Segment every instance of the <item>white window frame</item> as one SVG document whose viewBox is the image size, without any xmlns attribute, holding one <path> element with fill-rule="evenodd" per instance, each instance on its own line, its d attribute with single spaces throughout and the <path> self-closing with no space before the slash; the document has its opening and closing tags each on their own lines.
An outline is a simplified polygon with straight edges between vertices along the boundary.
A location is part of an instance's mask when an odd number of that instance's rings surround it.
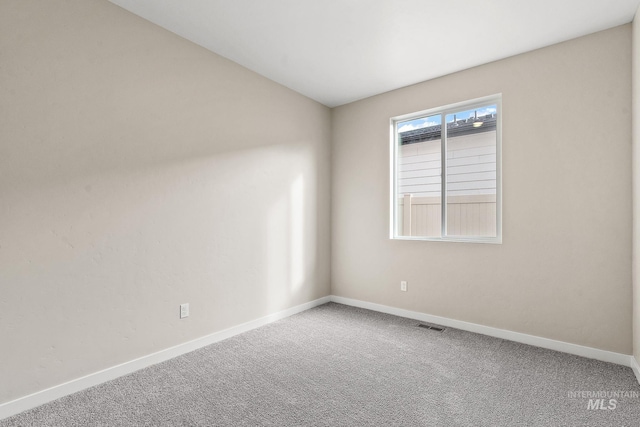
<svg viewBox="0 0 640 427">
<path fill-rule="evenodd" d="M 390 119 L 390 231 L 390 238 L 396 240 L 415 240 L 502 244 L 502 93 L 484 97 L 394 117 Z M 464 110 L 469 110 L 482 107 L 489 104 L 496 105 L 497 112 L 496 135 L 496 237 L 468 236 L 447 236 L 447 161 L 446 116 Z M 398 143 L 397 123 L 433 115 L 441 115 L 442 130 L 441 149 L 441 237 L 402 236 L 397 234 L 398 208 Z"/>
</svg>

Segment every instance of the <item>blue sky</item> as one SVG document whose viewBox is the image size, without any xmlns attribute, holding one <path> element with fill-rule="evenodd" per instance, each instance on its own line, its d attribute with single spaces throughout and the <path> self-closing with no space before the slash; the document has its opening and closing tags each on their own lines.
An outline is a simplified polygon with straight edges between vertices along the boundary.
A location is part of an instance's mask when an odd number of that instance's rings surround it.
<svg viewBox="0 0 640 427">
<path fill-rule="evenodd" d="M 425 127 L 437 125 L 441 124 L 441 115 L 434 115 L 401 122 L 398 123 L 398 132 L 402 132 L 415 129 L 419 129 Z M 488 114 L 496 113 L 496 105 L 489 105 L 479 108 L 480 109 L 465 110 L 455 113 L 457 120 L 466 119 L 474 116 L 476 110 L 479 117 Z M 447 122 L 453 121 L 454 114 L 449 114 L 445 117 Z"/>
</svg>

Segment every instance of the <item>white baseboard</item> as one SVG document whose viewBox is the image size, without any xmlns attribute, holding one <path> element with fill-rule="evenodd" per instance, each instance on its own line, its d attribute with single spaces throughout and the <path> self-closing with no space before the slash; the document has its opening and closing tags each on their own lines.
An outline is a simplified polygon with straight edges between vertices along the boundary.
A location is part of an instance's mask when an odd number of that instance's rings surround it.
<svg viewBox="0 0 640 427">
<path fill-rule="evenodd" d="M 634 356 L 630 356 L 631 360 L 631 367 L 638 381 L 639 384 L 640 382 L 640 366 Z"/>
<path fill-rule="evenodd" d="M 329 296 L 306 303 L 251 321 L 173 347 L 114 366 L 56 386 L 4 403 L 0 405 L 0 420 L 65 396 L 122 376 L 195 350 L 239 334 L 282 319 L 320 305 L 330 302 Z"/>
<path fill-rule="evenodd" d="M 338 303 L 362 308 L 426 322 L 454 328 L 539 347 L 571 354 L 630 367 L 632 356 L 584 346 L 501 329 L 481 325 L 463 321 L 406 310 L 374 303 L 336 296 L 331 296 L 331 301 Z"/>
</svg>

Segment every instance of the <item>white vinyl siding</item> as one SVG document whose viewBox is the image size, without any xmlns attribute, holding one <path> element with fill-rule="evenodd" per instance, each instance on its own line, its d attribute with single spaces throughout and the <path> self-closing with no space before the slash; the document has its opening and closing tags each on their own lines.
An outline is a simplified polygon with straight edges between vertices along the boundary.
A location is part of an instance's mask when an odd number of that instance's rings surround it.
<svg viewBox="0 0 640 427">
<path fill-rule="evenodd" d="M 495 194 L 496 186 L 496 131 L 485 132 L 449 138 L 447 155 L 448 161 L 447 187 L 449 196 L 479 194 Z M 442 142 L 438 140 L 416 143 L 402 146 L 398 148 L 398 194 L 412 193 L 414 197 L 439 197 L 441 189 L 440 146 Z"/>
</svg>

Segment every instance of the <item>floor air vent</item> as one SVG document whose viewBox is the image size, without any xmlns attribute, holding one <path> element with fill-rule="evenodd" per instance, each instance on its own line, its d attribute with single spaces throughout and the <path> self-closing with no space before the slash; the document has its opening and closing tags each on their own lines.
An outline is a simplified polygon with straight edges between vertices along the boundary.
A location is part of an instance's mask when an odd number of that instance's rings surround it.
<svg viewBox="0 0 640 427">
<path fill-rule="evenodd" d="M 426 329 L 437 331 L 437 332 L 441 332 L 445 330 L 445 328 L 440 326 L 424 324 L 422 324 L 422 323 L 417 326 Z"/>
</svg>

